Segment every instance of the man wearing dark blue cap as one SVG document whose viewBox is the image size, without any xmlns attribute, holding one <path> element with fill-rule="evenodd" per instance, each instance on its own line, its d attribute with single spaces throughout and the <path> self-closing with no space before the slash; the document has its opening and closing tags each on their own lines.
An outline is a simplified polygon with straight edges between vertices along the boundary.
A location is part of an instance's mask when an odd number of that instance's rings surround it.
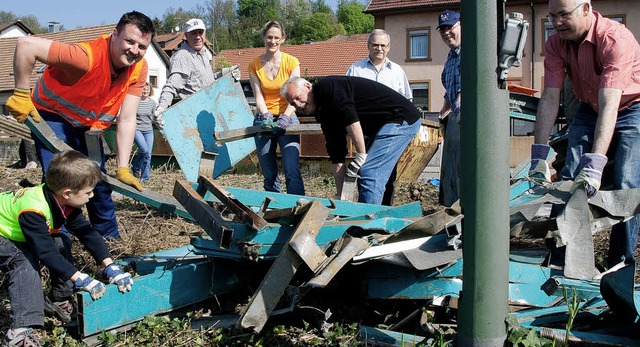
<svg viewBox="0 0 640 347">
<path fill-rule="evenodd" d="M 450 49 L 441 77 L 442 83 L 445 89 L 444 104 L 440 112 L 440 120 L 443 127 L 444 142 L 441 167 L 439 201 L 443 205 L 450 206 L 459 199 L 459 178 L 460 156 L 460 92 L 461 88 L 460 73 L 460 50 L 461 38 L 460 17 L 459 13 L 451 10 L 444 10 L 439 17 L 439 24 L 437 28 L 443 41 Z"/>
</svg>

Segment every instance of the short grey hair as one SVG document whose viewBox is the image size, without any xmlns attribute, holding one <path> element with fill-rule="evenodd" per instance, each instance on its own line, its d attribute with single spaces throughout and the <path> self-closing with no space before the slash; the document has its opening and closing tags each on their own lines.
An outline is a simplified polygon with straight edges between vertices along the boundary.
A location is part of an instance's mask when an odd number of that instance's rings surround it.
<svg viewBox="0 0 640 347">
<path fill-rule="evenodd" d="M 280 94 L 284 97 L 285 97 L 288 87 L 292 84 L 300 88 L 302 88 L 307 84 L 311 84 L 309 81 L 299 76 L 291 76 L 282 86 L 280 90 Z"/>
<path fill-rule="evenodd" d="M 381 29 L 374 29 L 369 35 L 368 40 L 368 44 L 371 44 L 372 42 L 374 37 L 377 36 L 385 35 L 390 44 L 390 36 L 385 30 Z"/>
</svg>

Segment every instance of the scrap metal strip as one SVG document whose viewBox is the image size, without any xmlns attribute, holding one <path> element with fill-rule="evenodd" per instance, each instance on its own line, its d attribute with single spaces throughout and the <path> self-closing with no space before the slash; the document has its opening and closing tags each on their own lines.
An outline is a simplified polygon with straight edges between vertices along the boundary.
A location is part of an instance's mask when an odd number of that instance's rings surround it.
<svg viewBox="0 0 640 347">
<path fill-rule="evenodd" d="M 250 225 L 252 229 L 257 230 L 264 228 L 268 224 L 266 220 L 255 212 L 252 209 L 245 205 L 222 186 L 209 177 L 200 176 L 198 179 L 198 184 L 202 187 L 209 191 L 227 207 L 233 211 L 241 220 Z"/>
<path fill-rule="evenodd" d="M 293 277 L 302 263 L 302 259 L 298 255 L 291 247 L 285 246 L 281 251 L 251 299 L 249 304 L 238 323 L 238 327 L 243 328 L 252 329 L 259 334 Z M 298 224 L 289 239 L 290 240 L 294 239 L 298 234 L 306 233 L 315 237 L 319 231 L 329 214 L 329 210 L 319 202 L 314 200 L 311 204 L 308 211 Z"/>
<path fill-rule="evenodd" d="M 233 230 L 227 221 L 223 219 L 221 215 L 212 207 L 192 188 L 190 184 L 184 181 L 177 180 L 174 187 L 173 195 L 186 209 L 193 217 L 196 222 L 203 228 L 212 239 L 216 245 L 223 249 L 230 249 L 233 235 Z"/>
</svg>

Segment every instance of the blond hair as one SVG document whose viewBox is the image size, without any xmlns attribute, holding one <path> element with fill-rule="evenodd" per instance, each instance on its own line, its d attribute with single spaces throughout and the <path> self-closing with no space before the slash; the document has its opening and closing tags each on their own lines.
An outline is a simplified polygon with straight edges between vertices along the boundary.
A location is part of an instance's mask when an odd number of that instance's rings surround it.
<svg viewBox="0 0 640 347">
<path fill-rule="evenodd" d="M 83 154 L 75 150 L 67 150 L 54 155 L 47 170 L 45 178 L 47 186 L 54 192 L 58 193 L 69 188 L 73 193 L 89 187 L 94 187 L 102 178 L 102 172 L 96 163 Z"/>
<path fill-rule="evenodd" d="M 146 81 L 145 86 L 148 86 L 149 88 L 149 96 L 153 96 L 154 93 L 153 88 L 148 81 L 147 83 Z"/>
</svg>

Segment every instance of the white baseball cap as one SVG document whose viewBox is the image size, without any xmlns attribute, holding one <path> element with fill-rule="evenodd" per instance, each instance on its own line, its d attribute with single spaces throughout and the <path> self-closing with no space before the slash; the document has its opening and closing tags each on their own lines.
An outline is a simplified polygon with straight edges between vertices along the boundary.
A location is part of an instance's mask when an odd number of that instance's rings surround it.
<svg viewBox="0 0 640 347">
<path fill-rule="evenodd" d="M 192 18 L 185 23 L 184 28 L 184 32 L 188 32 L 199 29 L 206 30 L 204 22 L 200 19 L 196 18 Z"/>
</svg>

